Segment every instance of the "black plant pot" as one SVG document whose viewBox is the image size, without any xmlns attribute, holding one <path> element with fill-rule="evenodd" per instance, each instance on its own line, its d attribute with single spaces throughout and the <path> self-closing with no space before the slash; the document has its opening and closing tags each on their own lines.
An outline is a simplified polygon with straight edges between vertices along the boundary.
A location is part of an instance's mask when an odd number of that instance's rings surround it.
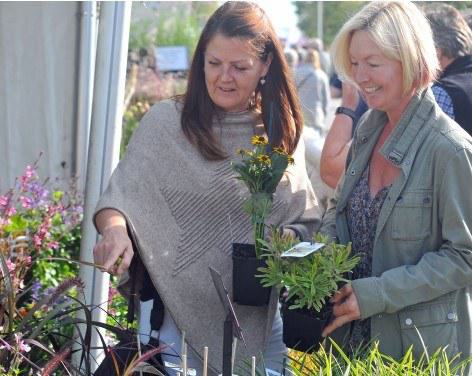
<svg viewBox="0 0 472 376">
<path fill-rule="evenodd" d="M 259 278 L 254 276 L 258 273 L 257 268 L 266 266 L 265 261 L 260 259 L 257 259 L 255 255 L 255 247 L 253 244 L 233 243 L 233 252 L 232 256 L 233 262 L 233 301 L 241 305 L 258 306 L 263 306 L 268 304 L 270 296 L 271 288 L 262 286 Z"/>
<path fill-rule="evenodd" d="M 281 314 L 283 325 L 283 341 L 287 347 L 299 351 L 311 353 L 316 351 L 320 348 L 320 344 L 324 339 L 321 334 L 323 330 L 330 320 L 332 312 L 332 304 L 328 303 L 322 308 L 320 312 L 310 309 L 289 309 L 293 302 L 281 301 Z"/>
</svg>

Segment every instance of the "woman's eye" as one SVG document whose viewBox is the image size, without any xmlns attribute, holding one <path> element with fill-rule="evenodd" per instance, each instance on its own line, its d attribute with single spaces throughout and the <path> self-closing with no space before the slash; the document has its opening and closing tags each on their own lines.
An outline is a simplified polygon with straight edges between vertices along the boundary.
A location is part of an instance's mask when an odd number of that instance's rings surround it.
<svg viewBox="0 0 472 376">
<path fill-rule="evenodd" d="M 215 66 L 218 65 L 218 62 L 212 61 L 208 61 L 208 64 Z"/>
<path fill-rule="evenodd" d="M 245 67 L 236 67 L 238 66 L 234 67 L 239 71 L 245 71 L 248 69 Z"/>
<path fill-rule="evenodd" d="M 373 68 L 379 67 L 379 65 L 378 64 L 370 63 L 369 62 L 369 66 Z"/>
<path fill-rule="evenodd" d="M 358 63 L 356 62 L 351 62 L 351 66 L 358 66 Z"/>
</svg>

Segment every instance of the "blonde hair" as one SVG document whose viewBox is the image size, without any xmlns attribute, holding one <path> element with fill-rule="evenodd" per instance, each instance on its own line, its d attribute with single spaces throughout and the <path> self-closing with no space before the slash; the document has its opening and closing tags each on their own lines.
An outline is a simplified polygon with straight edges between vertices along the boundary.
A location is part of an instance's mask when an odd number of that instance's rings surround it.
<svg viewBox="0 0 472 376">
<path fill-rule="evenodd" d="M 428 86 L 436 77 L 439 71 L 439 65 L 431 29 L 429 23 L 423 14 L 412 2 L 403 0 L 396 0 L 392 1 L 374 1 L 369 3 L 344 24 L 333 42 L 332 51 L 335 68 L 341 78 L 355 83 L 352 75 L 349 51 L 350 44 L 354 31 L 366 31 L 385 56 L 390 59 L 399 61 L 402 66 L 403 74 L 402 81 L 404 94 L 414 88 L 422 89 Z"/>
<path fill-rule="evenodd" d="M 304 62 L 311 65 L 316 69 L 321 69 L 320 58 L 318 51 L 311 49 L 309 49 L 306 55 Z"/>
</svg>

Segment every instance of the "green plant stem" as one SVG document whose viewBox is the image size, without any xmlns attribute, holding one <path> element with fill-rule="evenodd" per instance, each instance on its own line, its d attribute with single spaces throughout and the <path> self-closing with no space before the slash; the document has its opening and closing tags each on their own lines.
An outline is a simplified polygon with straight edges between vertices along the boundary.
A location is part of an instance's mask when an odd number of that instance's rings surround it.
<svg viewBox="0 0 472 376">
<path fill-rule="evenodd" d="M 264 224 L 263 222 L 255 222 L 253 226 L 254 230 L 255 251 L 256 257 L 256 258 L 260 258 L 261 253 L 262 255 L 263 247 L 259 240 L 264 240 L 264 235 L 265 231 Z"/>
</svg>

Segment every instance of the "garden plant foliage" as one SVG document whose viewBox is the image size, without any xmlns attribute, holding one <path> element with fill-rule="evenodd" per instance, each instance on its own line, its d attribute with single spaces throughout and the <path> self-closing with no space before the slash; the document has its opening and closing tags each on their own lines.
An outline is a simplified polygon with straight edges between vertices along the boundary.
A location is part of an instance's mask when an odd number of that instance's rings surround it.
<svg viewBox="0 0 472 376">
<path fill-rule="evenodd" d="M 341 245 L 330 241 L 328 237 L 317 233 L 312 240 L 326 244 L 322 249 L 302 258 L 282 258 L 281 254 L 297 243 L 290 236 L 283 236 L 276 228 L 272 232 L 271 240 L 262 242 L 265 251 L 263 255 L 266 261 L 267 266 L 259 269 L 261 281 L 264 286 L 275 286 L 280 289 L 284 288 L 289 292 L 285 300 L 295 302 L 290 307 L 291 309 L 300 308 L 314 309 L 319 312 L 326 301 L 339 289 L 339 283 L 348 282 L 346 278 L 348 274 L 359 261 L 359 257 L 351 257 L 351 245 Z"/>
</svg>

